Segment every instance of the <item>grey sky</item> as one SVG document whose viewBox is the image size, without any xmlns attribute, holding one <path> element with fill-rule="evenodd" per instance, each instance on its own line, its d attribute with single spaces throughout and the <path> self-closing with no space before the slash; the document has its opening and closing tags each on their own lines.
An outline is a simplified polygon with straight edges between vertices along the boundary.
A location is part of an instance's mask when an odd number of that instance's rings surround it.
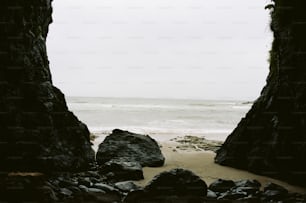
<svg viewBox="0 0 306 203">
<path fill-rule="evenodd" d="M 124 0 L 60 0 L 54 2 L 54 22 L 50 27 L 50 33 L 47 41 L 51 70 L 53 74 L 53 82 L 68 96 L 134 97 L 213 99 L 254 99 L 258 97 L 268 73 L 268 54 L 271 44 L 272 35 L 269 28 L 269 11 L 263 9 L 270 1 L 268 0 Z"/>
</svg>

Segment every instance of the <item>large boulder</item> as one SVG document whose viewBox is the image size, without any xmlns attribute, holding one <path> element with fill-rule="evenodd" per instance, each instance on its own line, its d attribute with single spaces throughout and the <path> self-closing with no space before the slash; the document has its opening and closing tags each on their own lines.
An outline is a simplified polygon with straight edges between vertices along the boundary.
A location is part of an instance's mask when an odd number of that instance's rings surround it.
<svg viewBox="0 0 306 203">
<path fill-rule="evenodd" d="M 104 141 L 99 145 L 98 151 L 96 157 L 97 162 L 100 166 L 111 160 L 117 159 L 124 160 L 131 162 L 138 162 L 141 166 L 156 167 L 164 165 L 165 159 L 162 154 L 158 144 L 156 141 L 147 135 L 136 134 L 126 131 L 115 129 L 110 135 L 106 137 Z"/>
<path fill-rule="evenodd" d="M 205 182 L 201 178 L 191 171 L 185 169 L 177 168 L 169 171 L 162 172 L 154 177 L 148 184 L 145 188 L 145 190 L 158 195 L 176 195 L 180 196 L 185 195 L 206 196 L 207 192 L 207 186 Z"/>
<path fill-rule="evenodd" d="M 80 121 L 73 113 L 68 110 L 64 95 L 59 89 L 53 86 L 47 53 L 46 45 L 46 41 L 49 25 L 52 21 L 52 8 L 50 0 L 29 0 L 25 1 L 15 0 L 1 1 L 0 12 L 0 120 L 0 171 L 41 171 L 45 172 L 56 171 L 65 171 L 86 170 L 94 161 L 94 152 L 91 147 L 87 126 Z"/>
<path fill-rule="evenodd" d="M 178 168 L 163 172 L 154 177 L 143 190 L 136 190 L 129 193 L 125 199 L 124 202 L 128 203 L 137 202 L 155 201 L 169 201 L 173 202 L 177 201 L 182 202 L 198 202 L 206 197 L 207 193 L 207 186 L 205 182 L 198 176 L 191 171 L 183 169 Z"/>
</svg>

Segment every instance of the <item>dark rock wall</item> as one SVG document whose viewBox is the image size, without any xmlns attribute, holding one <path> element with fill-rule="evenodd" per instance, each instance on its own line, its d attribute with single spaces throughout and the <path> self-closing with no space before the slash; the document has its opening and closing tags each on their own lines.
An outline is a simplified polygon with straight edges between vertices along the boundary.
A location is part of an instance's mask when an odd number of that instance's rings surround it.
<svg viewBox="0 0 306 203">
<path fill-rule="evenodd" d="M 30 171 L 37 170 L 41 171 L 62 170 L 77 170 L 86 169 L 94 159 L 94 153 L 91 147 L 87 126 L 81 122 L 68 110 L 63 93 L 58 89 L 52 85 L 51 75 L 49 67 L 49 63 L 46 50 L 46 39 L 49 25 L 52 21 L 51 12 L 52 14 L 51 0 L 2 0 L 0 7 L 0 171 Z"/>
<path fill-rule="evenodd" d="M 260 96 L 245 117 L 240 122 L 234 131 L 230 134 L 222 147 L 217 153 L 215 161 L 220 164 L 249 170 L 257 173 L 282 179 L 298 184 L 306 185 L 306 75 L 306 0 L 273 0 L 274 6 L 270 6 L 272 19 L 271 24 L 271 28 L 274 34 L 274 39 L 270 56 L 270 71 L 266 85 L 263 89 Z"/>
</svg>

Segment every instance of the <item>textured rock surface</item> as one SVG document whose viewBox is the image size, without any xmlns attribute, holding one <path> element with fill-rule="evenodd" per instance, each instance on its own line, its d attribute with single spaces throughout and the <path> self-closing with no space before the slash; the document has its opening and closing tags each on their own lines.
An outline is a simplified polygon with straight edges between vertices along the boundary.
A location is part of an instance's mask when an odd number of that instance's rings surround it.
<svg viewBox="0 0 306 203">
<path fill-rule="evenodd" d="M 218 150 L 215 160 L 218 164 L 246 169 L 253 172 L 286 180 L 297 184 L 306 185 L 306 164 L 302 164 L 306 162 L 306 68 L 306 42 L 305 38 L 306 34 L 306 1 L 302 0 L 295 0 L 291 1 L 283 0 L 274 0 L 275 5 L 270 5 L 272 19 L 271 28 L 274 33 L 274 39 L 270 56 L 270 71 L 266 85 L 262 91 L 260 96 L 245 117 L 240 122 L 234 131 L 230 134 L 220 150 Z"/>
<path fill-rule="evenodd" d="M 211 191 L 218 192 L 224 192 L 230 190 L 233 186 L 234 188 L 235 184 L 234 181 L 230 180 L 227 180 L 219 179 L 210 184 L 209 188 Z"/>
<path fill-rule="evenodd" d="M 100 145 L 96 157 L 98 165 L 101 165 L 111 160 L 116 159 L 125 160 L 129 162 L 135 161 L 140 163 L 142 167 L 147 166 L 152 167 L 163 166 L 165 159 L 161 152 L 161 151 L 156 141 L 147 135 L 142 135 L 120 130 L 116 128 L 110 135 L 106 137 L 104 141 Z"/>
<path fill-rule="evenodd" d="M 133 190 L 137 190 L 142 189 L 133 182 L 131 181 L 125 181 L 123 182 L 119 182 L 115 183 L 115 187 L 121 191 L 124 192 L 129 192 Z"/>
<path fill-rule="evenodd" d="M 100 173 L 107 176 L 110 180 L 118 181 L 131 180 L 139 180 L 144 179 L 142 167 L 139 162 L 132 161 L 128 161 L 121 159 L 113 159 L 103 164 L 99 169 Z"/>
<path fill-rule="evenodd" d="M 131 191 L 125 199 L 124 202 L 147 202 L 152 201 L 169 202 L 199 202 L 202 198 L 206 197 L 207 191 L 207 186 L 205 182 L 198 176 L 192 172 L 188 170 L 178 168 L 163 172 L 155 176 L 146 187 L 142 190 Z"/>
<path fill-rule="evenodd" d="M 89 132 L 86 126 L 75 117 L 72 113 L 68 111 L 63 93 L 58 89 L 52 85 L 51 74 L 49 68 L 49 63 L 46 51 L 46 39 L 48 31 L 48 27 L 52 20 L 51 15 L 52 9 L 50 0 L 12 0 L 1 2 L 0 11 L 0 120 L 0 171 L 8 171 L 12 170 L 23 171 L 79 170 L 88 168 L 89 164 L 94 160 L 94 154 L 89 139 Z"/>
<path fill-rule="evenodd" d="M 306 196 L 301 194 L 291 193 L 279 185 L 270 183 L 261 190 L 257 181 L 253 180 L 243 180 L 235 182 L 235 186 L 223 192 L 214 192 L 207 189 L 207 196 L 204 188 L 207 188 L 196 175 L 189 171 L 185 171 L 181 169 L 177 169 L 169 172 L 165 172 L 158 176 L 144 189 L 135 185 L 131 182 L 109 183 L 105 177 L 101 176 L 95 171 L 90 171 L 78 173 L 59 173 L 52 177 L 45 176 L 41 173 L 36 175 L 32 173 L 26 174 L 17 174 L 4 177 L 0 176 L 0 202 L 74 202 L 102 202 L 100 203 L 129 202 L 133 203 L 142 202 L 177 202 L 184 203 L 225 202 L 242 202 L 246 203 L 269 202 L 306 202 Z M 170 176 L 171 183 L 165 180 Z M 177 180 L 171 177 L 176 174 Z M 88 186 L 82 185 L 85 182 Z"/>
<path fill-rule="evenodd" d="M 179 168 L 175 169 L 171 169 L 173 170 L 163 172 L 155 176 L 148 184 L 144 189 L 149 192 L 157 194 L 180 195 L 206 196 L 207 192 L 207 186 L 205 182 L 198 176 L 191 171 Z"/>
</svg>

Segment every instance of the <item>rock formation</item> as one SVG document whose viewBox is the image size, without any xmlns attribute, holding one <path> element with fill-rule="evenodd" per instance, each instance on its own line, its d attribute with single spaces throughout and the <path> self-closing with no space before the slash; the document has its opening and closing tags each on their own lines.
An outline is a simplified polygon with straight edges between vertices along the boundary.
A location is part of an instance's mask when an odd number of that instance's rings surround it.
<svg viewBox="0 0 306 203">
<path fill-rule="evenodd" d="M 100 145 L 96 157 L 98 165 L 100 165 L 99 169 L 102 174 L 108 174 L 112 177 L 117 180 L 136 180 L 143 179 L 143 174 L 142 167 L 148 166 L 151 167 L 156 167 L 161 166 L 165 163 L 165 159 L 161 151 L 157 142 L 148 135 L 143 135 L 129 132 L 118 129 L 114 129 L 110 135 L 106 137 L 104 141 Z"/>
<path fill-rule="evenodd" d="M 201 201 L 206 197 L 207 193 L 207 186 L 205 182 L 198 176 L 191 171 L 179 168 L 178 168 L 163 172 L 154 177 L 148 184 L 145 188 L 137 190 L 132 191 L 125 197 L 124 201 L 125 203 L 144 202 L 205 202 Z"/>
<path fill-rule="evenodd" d="M 306 185 L 306 143 L 306 42 L 305 38 L 306 34 L 306 1 L 302 0 L 274 0 L 273 4 L 266 7 L 271 9 L 271 28 L 274 34 L 274 39 L 270 56 L 270 72 L 267 79 L 267 84 L 263 89 L 260 96 L 246 115 L 240 122 L 234 131 L 230 134 L 221 148 L 217 153 L 215 161 L 220 164 L 249 170 L 250 171 L 268 176 L 276 177 L 293 183 Z"/>
<path fill-rule="evenodd" d="M 165 159 L 160 150 L 158 143 L 148 135 L 143 135 L 129 132 L 118 129 L 114 129 L 110 135 L 106 137 L 104 141 L 100 145 L 97 154 L 97 163 L 101 165 L 106 162 L 115 159 L 125 159 L 128 161 L 136 161 L 140 163 L 143 167 L 147 166 L 151 167 L 155 167 L 162 166 L 164 163 Z"/>
<path fill-rule="evenodd" d="M 0 124 L 0 171 L 42 171 L 77 170 L 86 169 L 94 159 L 94 154 L 89 139 L 89 132 L 86 126 L 75 117 L 72 112 L 68 111 L 64 95 L 60 90 L 53 86 L 49 67 L 49 63 L 46 51 L 46 39 L 48 31 L 48 27 L 52 20 L 51 15 L 52 11 L 51 0 L 6 0 L 1 2 L 0 11 Z"/>
</svg>

